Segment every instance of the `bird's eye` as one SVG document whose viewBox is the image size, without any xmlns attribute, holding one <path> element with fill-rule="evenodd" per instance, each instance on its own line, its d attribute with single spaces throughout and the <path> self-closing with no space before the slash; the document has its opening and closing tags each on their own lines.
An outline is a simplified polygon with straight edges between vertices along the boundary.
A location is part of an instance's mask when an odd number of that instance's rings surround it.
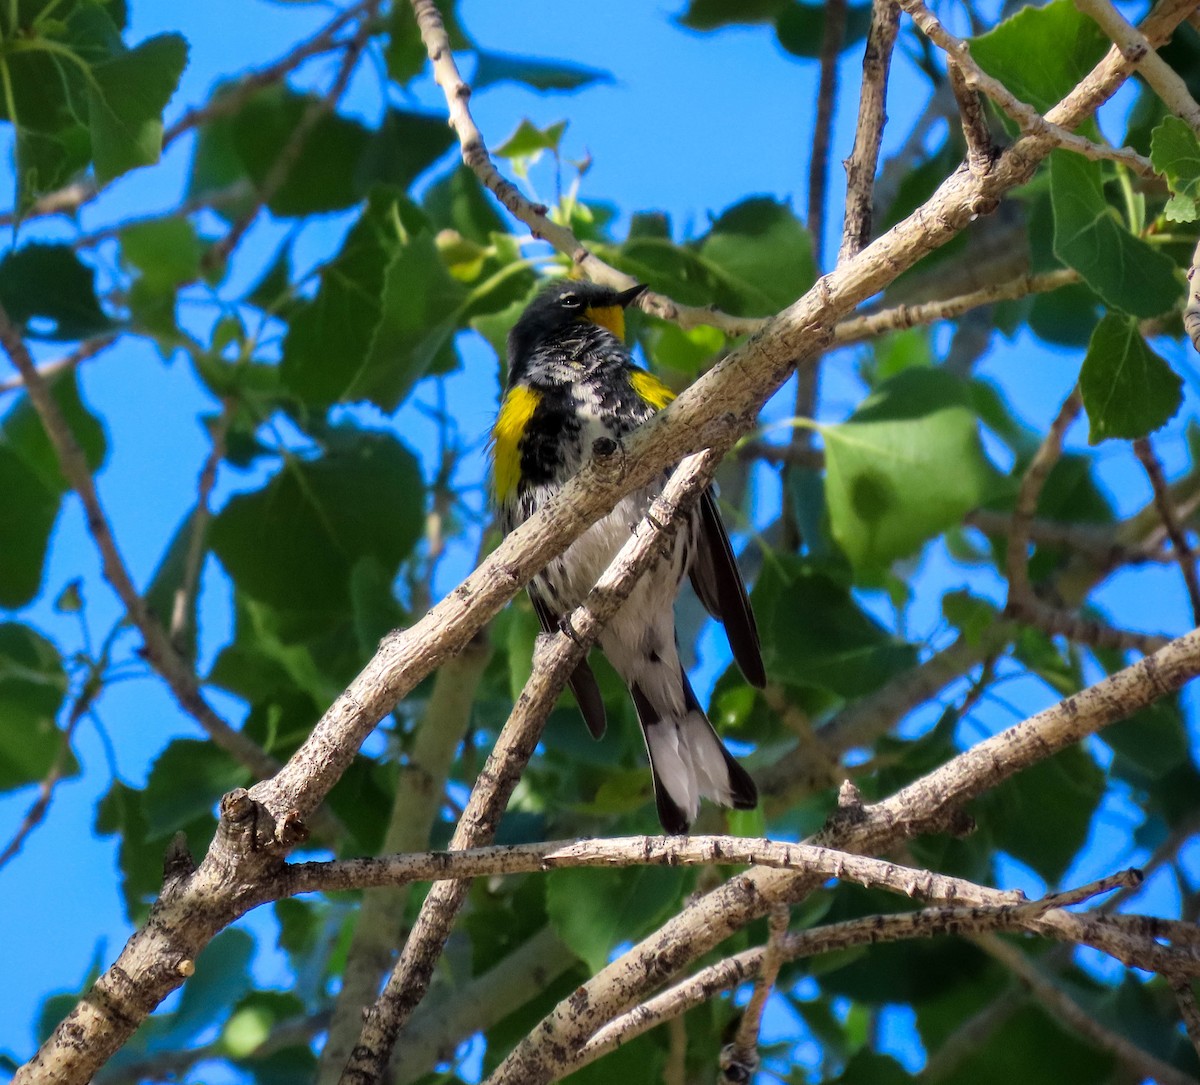
<svg viewBox="0 0 1200 1085">
<path fill-rule="evenodd" d="M 578 295 L 573 293 L 565 293 L 560 298 L 560 304 L 565 308 L 576 308 L 581 304 Z"/>
</svg>

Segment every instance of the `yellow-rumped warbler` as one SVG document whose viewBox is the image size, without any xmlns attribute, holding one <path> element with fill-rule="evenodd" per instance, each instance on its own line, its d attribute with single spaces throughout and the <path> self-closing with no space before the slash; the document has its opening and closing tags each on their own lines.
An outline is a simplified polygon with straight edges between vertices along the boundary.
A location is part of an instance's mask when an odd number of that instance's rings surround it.
<svg viewBox="0 0 1200 1085">
<path fill-rule="evenodd" d="M 624 310 L 646 287 L 640 286 L 622 292 L 586 282 L 559 282 L 532 300 L 508 337 L 508 384 L 492 434 L 494 493 L 505 533 L 515 529 L 580 469 L 595 440 L 606 436 L 619 441 L 673 398 L 671 390 L 635 362 L 624 342 Z M 685 572 L 707 610 L 725 625 L 733 653 L 748 681 L 762 688 L 765 677 L 755 621 L 711 488 L 705 492 L 675 536 L 669 552 L 644 576 L 599 637 L 598 645 L 631 691 L 652 769 L 659 820 L 668 833 L 686 833 L 703 796 L 730 807 L 753 808 L 758 801 L 754 781 L 722 745 L 696 698 L 678 657 L 673 606 Z M 666 477 L 626 497 L 529 583 L 529 594 L 543 630 L 550 632 L 583 600 L 660 493 Z M 594 675 L 585 658 L 569 681 L 590 732 L 599 739 L 605 728 L 605 709 Z"/>
</svg>

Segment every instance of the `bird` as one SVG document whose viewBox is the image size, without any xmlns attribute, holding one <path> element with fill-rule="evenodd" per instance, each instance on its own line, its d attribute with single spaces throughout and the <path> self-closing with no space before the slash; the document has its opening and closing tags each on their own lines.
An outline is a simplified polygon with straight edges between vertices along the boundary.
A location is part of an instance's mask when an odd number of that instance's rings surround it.
<svg viewBox="0 0 1200 1085">
<path fill-rule="evenodd" d="M 621 291 L 591 282 L 559 280 L 537 294 L 511 328 L 507 343 L 508 377 L 490 439 L 493 496 L 505 535 L 529 518 L 583 466 L 598 439 L 619 442 L 675 397 L 665 384 L 635 361 L 625 341 L 625 309 L 647 289 L 643 284 Z M 673 605 L 686 574 L 707 611 L 724 624 L 734 658 L 750 683 L 762 689 L 766 679 L 754 614 L 711 487 L 704 491 L 654 568 L 645 574 L 598 637 L 598 646 L 626 685 L 634 703 L 650 764 L 659 821 L 667 834 L 685 834 L 698 813 L 701 796 L 737 810 L 755 808 L 758 796 L 753 778 L 727 750 L 702 709 L 679 658 Z M 663 488 L 671 471 L 627 496 L 530 581 L 528 593 L 543 632 L 555 633 L 595 584 Z M 568 680 L 589 731 L 598 739 L 606 732 L 605 706 L 586 656 Z"/>
</svg>

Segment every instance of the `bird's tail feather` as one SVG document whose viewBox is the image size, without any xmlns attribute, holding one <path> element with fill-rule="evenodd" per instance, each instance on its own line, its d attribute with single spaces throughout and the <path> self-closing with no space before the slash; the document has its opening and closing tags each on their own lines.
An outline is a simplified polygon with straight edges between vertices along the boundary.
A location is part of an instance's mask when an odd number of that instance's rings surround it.
<svg viewBox="0 0 1200 1085">
<path fill-rule="evenodd" d="M 686 711 L 681 715 L 656 710 L 637 683 L 630 688 L 642 727 L 653 776 L 656 801 L 660 822 L 668 833 L 685 834 L 697 814 L 701 796 L 723 805 L 741 809 L 753 808 L 757 803 L 757 789 L 749 774 L 726 749 L 696 699 L 686 675 L 681 671 Z"/>
</svg>

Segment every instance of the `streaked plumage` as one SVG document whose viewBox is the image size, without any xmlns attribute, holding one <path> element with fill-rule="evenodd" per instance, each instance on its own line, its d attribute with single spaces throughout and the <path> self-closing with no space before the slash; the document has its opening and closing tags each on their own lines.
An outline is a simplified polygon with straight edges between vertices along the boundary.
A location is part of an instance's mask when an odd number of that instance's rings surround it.
<svg viewBox="0 0 1200 1085">
<path fill-rule="evenodd" d="M 619 293 L 594 284 L 565 282 L 550 287 L 530 304 L 508 337 L 509 382 L 493 432 L 495 497 L 506 534 L 526 519 L 579 469 L 597 437 L 622 438 L 671 400 L 673 394 L 657 378 L 635 364 L 623 340 L 623 310 L 644 288 Z M 695 697 L 677 654 L 673 605 L 685 573 L 708 611 L 725 624 L 735 658 L 749 682 L 760 687 L 766 682 L 754 618 L 713 494 L 709 489 L 676 535 L 670 551 L 641 581 L 600 636 L 598 645 L 630 689 L 650 757 L 659 819 L 668 833 L 686 832 L 703 796 L 737 809 L 756 806 L 757 792 L 752 779 L 724 748 Z M 660 491 L 665 478 L 626 497 L 531 582 L 529 592 L 543 630 L 550 631 L 587 595 Z M 588 727 L 598 739 L 605 730 L 604 705 L 592 671 L 584 659 L 569 681 Z"/>
</svg>

